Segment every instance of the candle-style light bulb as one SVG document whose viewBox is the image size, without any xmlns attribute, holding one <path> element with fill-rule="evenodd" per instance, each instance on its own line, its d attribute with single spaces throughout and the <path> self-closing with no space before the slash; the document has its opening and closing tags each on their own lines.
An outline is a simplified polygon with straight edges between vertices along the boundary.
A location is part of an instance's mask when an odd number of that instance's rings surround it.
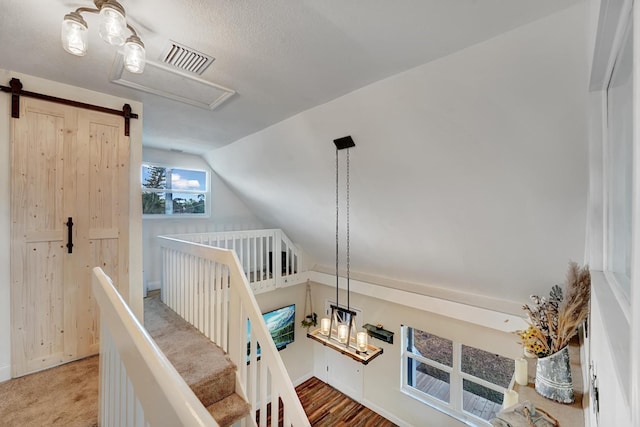
<svg viewBox="0 0 640 427">
<path fill-rule="evenodd" d="M 341 343 L 347 343 L 348 335 L 348 326 L 344 324 L 340 324 L 338 327 L 338 341 Z"/>
<path fill-rule="evenodd" d="M 365 332 L 359 332 L 357 333 L 356 346 L 358 351 L 361 352 L 365 352 L 367 351 L 368 343 L 368 334 Z"/>
<path fill-rule="evenodd" d="M 330 335 L 329 334 L 330 324 L 330 319 L 328 318 L 322 318 L 321 321 L 320 333 L 326 336 Z"/>
</svg>

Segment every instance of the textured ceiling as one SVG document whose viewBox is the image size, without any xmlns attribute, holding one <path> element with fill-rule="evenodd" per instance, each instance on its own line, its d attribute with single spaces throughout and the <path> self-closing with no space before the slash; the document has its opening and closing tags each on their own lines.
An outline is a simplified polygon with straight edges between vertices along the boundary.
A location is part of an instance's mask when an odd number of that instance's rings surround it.
<svg viewBox="0 0 640 427">
<path fill-rule="evenodd" d="M 106 93 L 127 97 L 144 103 L 144 145 L 161 148 L 175 148 L 197 154 L 228 144 L 315 106 L 322 104 L 371 83 L 483 41 L 577 3 L 577 0 L 400 0 L 276 0 L 197 0 L 179 1 L 153 0 L 121 0 L 130 20 L 147 46 L 147 58 L 158 61 L 169 41 L 173 40 L 215 57 L 215 61 L 200 77 L 238 92 L 213 112 L 109 83 L 109 72 L 117 52 L 98 38 L 98 16 L 85 15 L 90 28 L 89 52 L 82 59 L 63 52 L 59 38 L 61 20 L 65 14 L 78 7 L 91 7 L 93 3 L 64 0 L 2 0 L 0 7 L 0 67 Z"/>
</svg>

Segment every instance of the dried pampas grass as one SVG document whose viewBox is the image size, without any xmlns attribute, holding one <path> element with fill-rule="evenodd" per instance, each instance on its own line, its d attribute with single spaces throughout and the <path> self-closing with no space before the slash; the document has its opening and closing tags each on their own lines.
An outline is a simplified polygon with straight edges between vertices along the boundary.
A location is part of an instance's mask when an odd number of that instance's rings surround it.
<svg viewBox="0 0 640 427">
<path fill-rule="evenodd" d="M 558 318 L 558 338 L 554 347 L 554 352 L 559 350 L 568 344 L 570 339 L 577 333 L 577 328 L 586 320 L 589 313 L 590 291 L 591 282 L 588 266 L 581 268 L 574 262 L 571 261 L 567 275 L 565 291 L 565 296 L 559 309 Z"/>
<path fill-rule="evenodd" d="M 562 287 L 555 285 L 551 290 L 548 297 L 530 296 L 535 305 L 524 305 L 523 308 L 529 317 L 530 325 L 526 331 L 517 331 L 522 343 L 529 351 L 534 353 L 539 357 L 545 357 L 560 350 L 568 344 L 570 340 L 577 332 L 578 327 L 585 321 L 589 313 L 590 289 L 590 275 L 588 266 L 580 267 L 574 262 L 570 262 L 563 291 Z"/>
</svg>

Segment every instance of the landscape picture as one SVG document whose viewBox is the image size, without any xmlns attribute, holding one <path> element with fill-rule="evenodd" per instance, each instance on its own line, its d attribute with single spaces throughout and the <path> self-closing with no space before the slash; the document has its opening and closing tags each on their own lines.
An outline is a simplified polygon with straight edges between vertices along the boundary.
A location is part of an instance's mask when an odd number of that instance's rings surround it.
<svg viewBox="0 0 640 427">
<path fill-rule="evenodd" d="M 277 349 L 281 350 L 294 341 L 295 335 L 295 303 L 263 314 L 265 322 Z M 247 345 L 247 358 L 249 358 L 250 349 L 251 323 L 248 321 L 248 331 L 247 336 L 248 340 Z M 261 352 L 260 346 L 258 346 L 257 355 L 259 356 Z"/>
</svg>

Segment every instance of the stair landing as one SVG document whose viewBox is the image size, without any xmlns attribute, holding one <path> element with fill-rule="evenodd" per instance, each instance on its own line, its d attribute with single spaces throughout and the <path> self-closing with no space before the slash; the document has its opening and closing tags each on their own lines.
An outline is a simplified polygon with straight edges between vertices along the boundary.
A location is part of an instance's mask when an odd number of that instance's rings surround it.
<svg viewBox="0 0 640 427">
<path fill-rule="evenodd" d="M 221 426 L 226 427 L 249 414 L 250 407 L 240 396 L 235 393 L 235 374 L 236 368 L 224 351 L 167 306 L 160 301 L 159 294 L 156 293 L 144 299 L 144 319 L 145 327 L 158 346 L 173 365 L 203 404 Z"/>
</svg>

